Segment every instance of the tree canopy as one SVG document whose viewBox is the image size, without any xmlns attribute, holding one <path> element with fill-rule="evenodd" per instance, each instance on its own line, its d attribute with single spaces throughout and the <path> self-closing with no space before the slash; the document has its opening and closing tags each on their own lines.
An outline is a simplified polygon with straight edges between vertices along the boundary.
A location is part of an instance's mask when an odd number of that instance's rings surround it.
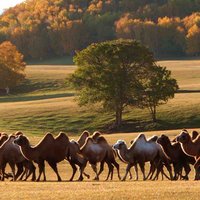
<svg viewBox="0 0 200 200">
<path fill-rule="evenodd" d="M 176 82 L 174 79 L 170 79 L 170 75 L 166 69 L 156 66 L 153 55 L 149 50 L 149 49 L 134 40 L 127 40 L 121 39 L 119 40 L 115 40 L 99 43 L 95 43 L 89 46 L 85 49 L 77 53 L 77 54 L 74 58 L 75 63 L 78 67 L 74 74 L 68 80 L 78 92 L 78 97 L 80 105 L 85 105 L 89 103 L 100 103 L 107 110 L 115 112 L 115 126 L 119 127 L 122 122 L 122 113 L 125 107 L 129 105 L 140 106 L 146 106 L 146 104 L 140 104 L 140 98 L 144 96 L 144 91 L 149 88 L 152 88 L 155 84 L 159 84 L 166 79 L 166 81 L 160 85 L 162 85 L 160 90 L 160 87 L 155 88 L 155 93 L 151 93 L 156 100 L 156 107 L 161 100 L 165 101 L 170 97 L 172 97 L 176 89 Z M 171 84 L 174 89 L 163 90 Z M 158 95 L 155 98 L 154 95 Z M 160 96 L 157 94 L 160 93 Z M 167 92 L 167 94 L 163 93 Z"/>
<path fill-rule="evenodd" d="M 0 89 L 10 88 L 15 86 L 19 84 L 20 82 L 24 80 L 25 76 L 24 69 L 25 71 L 25 63 L 23 60 L 23 56 L 12 43 L 11 43 L 7 41 L 0 44 Z"/>
</svg>

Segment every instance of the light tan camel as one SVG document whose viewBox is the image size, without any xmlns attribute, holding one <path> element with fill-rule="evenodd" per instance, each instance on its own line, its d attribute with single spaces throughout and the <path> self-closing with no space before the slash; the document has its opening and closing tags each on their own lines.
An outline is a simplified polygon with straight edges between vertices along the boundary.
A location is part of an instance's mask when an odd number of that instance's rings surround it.
<svg viewBox="0 0 200 200">
<path fill-rule="evenodd" d="M 127 175 L 130 170 L 132 166 L 135 166 L 136 176 L 136 180 L 138 180 L 138 174 L 137 163 L 138 163 L 140 167 L 143 174 L 143 180 L 146 180 L 145 172 L 145 168 L 144 167 L 146 162 L 150 161 L 153 167 L 153 163 L 157 163 L 157 160 L 162 159 L 162 161 L 168 162 L 167 161 L 168 159 L 160 145 L 152 141 L 148 142 L 144 134 L 140 134 L 134 141 L 130 147 L 131 148 L 127 148 L 126 142 L 122 140 L 118 140 L 116 144 L 113 147 L 116 149 L 123 160 L 128 163 L 126 170 L 125 177 L 121 180 L 126 180 Z M 170 177 L 172 177 L 171 169 L 170 165 L 167 165 L 169 173 L 170 173 Z M 147 177 L 152 173 L 152 169 L 150 169 L 150 171 Z"/>
</svg>

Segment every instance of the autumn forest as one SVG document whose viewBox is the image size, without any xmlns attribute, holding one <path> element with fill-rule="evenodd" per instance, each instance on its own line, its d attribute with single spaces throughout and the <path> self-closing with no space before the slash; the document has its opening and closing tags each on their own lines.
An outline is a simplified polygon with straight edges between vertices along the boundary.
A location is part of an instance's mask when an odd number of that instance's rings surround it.
<svg viewBox="0 0 200 200">
<path fill-rule="evenodd" d="M 149 47 L 157 58 L 184 56 L 198 56 L 200 52 L 200 0 L 107 0 L 27 0 L 27 1 L 5 11 L 0 17 L 0 43 L 7 40 L 11 41 L 27 59 L 43 59 L 52 56 L 74 55 L 75 51 L 81 50 L 93 42 L 98 42 L 120 38 L 127 38 L 140 40 L 145 45 Z"/>
</svg>

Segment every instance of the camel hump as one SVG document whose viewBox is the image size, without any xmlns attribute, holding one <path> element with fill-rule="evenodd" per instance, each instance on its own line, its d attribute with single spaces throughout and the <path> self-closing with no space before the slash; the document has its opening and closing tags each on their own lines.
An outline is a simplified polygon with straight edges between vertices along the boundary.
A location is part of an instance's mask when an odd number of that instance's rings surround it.
<svg viewBox="0 0 200 200">
<path fill-rule="evenodd" d="M 194 143 L 198 143 L 200 147 L 200 135 L 198 135 L 193 141 Z"/>
<path fill-rule="evenodd" d="M 101 136 L 99 137 L 98 137 L 96 141 L 98 144 L 103 144 L 101 143 L 106 144 L 104 143 L 108 144 L 107 140 L 102 136 Z"/>
<path fill-rule="evenodd" d="M 18 131 L 14 134 L 15 136 L 24 135 L 23 132 L 19 131 Z"/>
<path fill-rule="evenodd" d="M 97 140 L 97 138 L 101 136 L 101 133 L 99 131 L 95 131 L 92 135 L 91 137 L 95 140 Z"/>
<path fill-rule="evenodd" d="M 147 141 L 145 134 L 141 133 L 140 133 L 137 138 L 135 138 L 134 142 L 135 140 L 135 142 L 139 140 L 144 140 L 146 143 Z"/>
<path fill-rule="evenodd" d="M 148 139 L 148 142 L 156 142 L 158 138 L 159 137 L 155 135 L 153 136 Z"/>
<path fill-rule="evenodd" d="M 35 147 L 37 146 L 38 148 L 38 146 L 49 145 L 53 145 L 55 140 L 54 139 L 53 135 L 50 133 L 46 133 L 45 135 Z"/>
<path fill-rule="evenodd" d="M 200 134 L 196 131 L 193 131 L 192 134 L 192 140 L 196 139 L 199 135 Z"/>
<path fill-rule="evenodd" d="M 69 142 L 69 138 L 68 137 L 64 132 L 60 132 L 58 135 L 57 137 L 56 135 L 55 141 L 61 142 L 60 141 L 67 143 Z"/>
<path fill-rule="evenodd" d="M 84 130 L 80 136 L 81 137 L 82 136 L 89 137 L 90 136 L 90 132 L 86 130 Z"/>
<path fill-rule="evenodd" d="M 86 140 L 90 135 L 90 133 L 89 132 L 85 130 L 86 131 L 82 131 L 84 132 L 82 133 L 77 141 L 79 143 L 80 147 L 82 147 L 86 141 Z"/>
</svg>

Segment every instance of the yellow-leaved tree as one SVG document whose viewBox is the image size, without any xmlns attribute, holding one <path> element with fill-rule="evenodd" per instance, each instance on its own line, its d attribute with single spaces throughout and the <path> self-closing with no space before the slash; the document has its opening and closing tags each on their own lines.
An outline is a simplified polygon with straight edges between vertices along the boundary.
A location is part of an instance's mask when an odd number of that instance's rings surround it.
<svg viewBox="0 0 200 200">
<path fill-rule="evenodd" d="M 7 41 L 6 41 L 0 44 L 0 89 L 5 89 L 5 90 L 8 95 L 10 88 L 17 86 L 20 83 L 25 79 L 25 74 L 24 69 L 25 71 L 26 64 L 23 60 L 23 56 L 11 42 Z"/>
</svg>

